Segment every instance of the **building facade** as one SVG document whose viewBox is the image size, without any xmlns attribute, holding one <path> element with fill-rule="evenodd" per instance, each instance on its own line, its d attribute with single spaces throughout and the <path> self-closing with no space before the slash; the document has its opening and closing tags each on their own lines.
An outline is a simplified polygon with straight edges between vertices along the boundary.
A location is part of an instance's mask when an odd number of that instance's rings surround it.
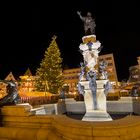
<svg viewBox="0 0 140 140">
<path fill-rule="evenodd" d="M 69 91 L 72 92 L 76 91 L 77 89 L 77 84 L 79 80 L 80 68 L 73 68 L 71 69 L 63 70 L 64 83 L 65 87 L 66 85 L 69 86 Z"/>
<path fill-rule="evenodd" d="M 140 81 L 140 57 L 137 57 L 138 65 L 129 67 L 129 82 L 136 82 Z"/>
<path fill-rule="evenodd" d="M 19 83 L 20 87 L 19 85 L 19 91 L 22 92 L 29 92 L 34 91 L 35 87 L 34 84 L 35 86 L 35 76 L 33 76 L 29 68 L 28 68 L 23 76 L 20 76 L 20 85 Z"/>
</svg>

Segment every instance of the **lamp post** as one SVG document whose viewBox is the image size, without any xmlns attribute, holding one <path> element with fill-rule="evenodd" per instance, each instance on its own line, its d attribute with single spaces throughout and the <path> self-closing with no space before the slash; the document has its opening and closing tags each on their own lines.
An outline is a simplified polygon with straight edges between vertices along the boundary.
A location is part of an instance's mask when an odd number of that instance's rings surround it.
<svg viewBox="0 0 140 140">
<path fill-rule="evenodd" d="M 46 79 L 45 82 L 45 95 L 46 97 L 46 92 L 48 88 L 48 84 Z"/>
<path fill-rule="evenodd" d="M 44 79 L 45 85 L 45 95 L 46 97 L 46 92 L 48 88 L 48 83 L 46 79 L 46 75 L 47 75 L 45 72 L 44 77 L 45 81 Z"/>
</svg>

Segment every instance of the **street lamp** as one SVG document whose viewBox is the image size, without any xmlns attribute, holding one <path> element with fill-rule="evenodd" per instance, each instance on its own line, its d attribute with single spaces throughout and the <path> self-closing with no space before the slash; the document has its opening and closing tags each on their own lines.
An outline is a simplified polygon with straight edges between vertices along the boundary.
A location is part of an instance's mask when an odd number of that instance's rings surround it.
<svg viewBox="0 0 140 140">
<path fill-rule="evenodd" d="M 46 79 L 45 82 L 45 95 L 46 97 L 46 92 L 48 88 L 48 83 Z"/>
</svg>

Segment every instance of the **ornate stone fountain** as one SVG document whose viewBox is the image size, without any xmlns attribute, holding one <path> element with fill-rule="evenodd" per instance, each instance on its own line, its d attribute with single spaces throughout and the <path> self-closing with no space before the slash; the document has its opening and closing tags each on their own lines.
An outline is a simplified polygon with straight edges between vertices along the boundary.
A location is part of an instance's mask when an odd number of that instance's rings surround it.
<svg viewBox="0 0 140 140">
<path fill-rule="evenodd" d="M 111 121 L 112 119 L 108 113 L 107 114 L 106 103 L 106 96 L 108 92 L 108 91 L 111 87 L 111 85 L 109 82 L 107 73 L 106 68 L 107 64 L 106 61 L 98 62 L 98 58 L 99 52 L 100 52 L 102 47 L 100 42 L 96 40 L 95 29 L 92 28 L 96 26 L 94 21 L 95 20 L 91 18 L 91 13 L 89 18 L 88 13 L 86 17 L 82 17 L 80 13 L 81 12 L 77 12 L 80 17 L 84 23 L 85 26 L 89 26 L 84 28 L 86 29 L 85 31 L 86 37 L 85 35 L 82 39 L 82 42 L 79 47 L 80 49 L 81 54 L 82 52 L 84 62 L 81 62 L 81 72 L 79 78 L 78 89 L 80 94 L 83 94 L 86 108 L 86 113 L 83 118 L 82 120 L 85 121 Z M 88 25 L 87 23 L 88 21 Z"/>
</svg>

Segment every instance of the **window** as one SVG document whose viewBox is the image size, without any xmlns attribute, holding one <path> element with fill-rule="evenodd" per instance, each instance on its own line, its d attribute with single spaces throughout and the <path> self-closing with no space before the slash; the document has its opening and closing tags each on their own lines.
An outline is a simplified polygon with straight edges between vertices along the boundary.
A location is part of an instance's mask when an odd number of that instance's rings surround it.
<svg viewBox="0 0 140 140">
<path fill-rule="evenodd" d="M 112 57 L 107 57 L 106 60 L 112 60 Z"/>
</svg>

